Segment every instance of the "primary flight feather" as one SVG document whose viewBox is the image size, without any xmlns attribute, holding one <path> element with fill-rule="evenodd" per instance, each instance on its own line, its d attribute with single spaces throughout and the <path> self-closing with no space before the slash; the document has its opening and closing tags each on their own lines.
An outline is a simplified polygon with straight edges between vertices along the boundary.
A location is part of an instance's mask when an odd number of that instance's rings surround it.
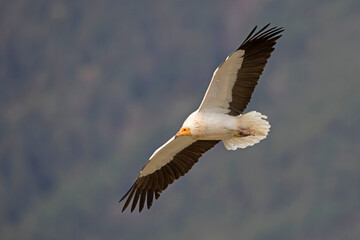
<svg viewBox="0 0 360 240">
<path fill-rule="evenodd" d="M 273 27 L 269 28 L 270 23 L 255 33 L 257 27 L 255 27 L 237 50 L 233 53 L 215 70 L 209 86 L 199 108 L 186 119 L 178 133 L 162 146 L 154 152 L 142 170 L 132 186 L 120 201 L 126 200 L 122 212 L 131 204 L 131 212 L 139 205 L 139 212 L 141 212 L 146 202 L 147 208 L 151 207 L 154 197 L 157 199 L 162 191 L 175 180 L 187 173 L 203 154 L 216 145 L 219 141 L 223 142 L 226 149 L 233 150 L 253 145 L 266 137 L 270 127 L 265 115 L 254 111 L 242 114 L 250 100 L 255 87 L 273 50 L 277 40 L 281 37 L 280 33 L 283 32 L 283 28 Z"/>
</svg>

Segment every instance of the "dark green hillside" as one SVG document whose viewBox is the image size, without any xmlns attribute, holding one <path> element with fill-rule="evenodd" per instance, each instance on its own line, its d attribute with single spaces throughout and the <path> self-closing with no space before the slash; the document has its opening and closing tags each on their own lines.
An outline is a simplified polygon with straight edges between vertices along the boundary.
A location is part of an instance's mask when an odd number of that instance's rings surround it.
<svg viewBox="0 0 360 240">
<path fill-rule="evenodd" d="M 0 239 L 267 239 L 360 239 L 360 113 L 359 109 L 360 97 L 360 5 L 359 1 L 230 1 L 102 1 L 17 0 L 0 2 Z M 121 214 L 120 197 L 126 192 L 153 151 L 175 134 L 185 118 L 198 107 L 215 68 L 240 44 L 255 25 L 263 26 L 269 22 L 285 29 L 257 87 L 247 110 L 257 110 L 267 115 L 272 126 L 269 138 L 246 150 L 228 151 L 220 144 L 204 155 L 189 173 L 166 190 L 149 211 Z"/>
</svg>

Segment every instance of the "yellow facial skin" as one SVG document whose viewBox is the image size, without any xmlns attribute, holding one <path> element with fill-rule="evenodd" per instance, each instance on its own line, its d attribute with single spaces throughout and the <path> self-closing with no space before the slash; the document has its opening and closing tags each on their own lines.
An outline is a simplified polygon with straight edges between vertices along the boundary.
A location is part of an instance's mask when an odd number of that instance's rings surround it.
<svg viewBox="0 0 360 240">
<path fill-rule="evenodd" d="M 186 128 L 181 128 L 177 134 L 176 133 L 177 138 L 179 136 L 191 136 L 191 133 L 190 128 L 188 128 L 184 127 Z"/>
</svg>

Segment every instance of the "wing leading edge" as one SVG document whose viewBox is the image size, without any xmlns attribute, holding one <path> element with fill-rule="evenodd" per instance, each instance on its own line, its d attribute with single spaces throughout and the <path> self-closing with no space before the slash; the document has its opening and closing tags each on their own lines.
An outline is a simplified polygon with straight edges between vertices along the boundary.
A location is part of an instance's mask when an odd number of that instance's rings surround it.
<svg viewBox="0 0 360 240">
<path fill-rule="evenodd" d="M 271 55 L 277 40 L 281 37 L 280 33 L 283 32 L 283 28 L 276 27 L 268 28 L 269 24 L 255 33 L 257 26 L 253 29 L 238 49 L 227 58 L 215 71 L 209 86 L 202 102 L 199 108 L 199 111 L 211 108 L 223 108 L 229 115 L 236 116 L 242 113 L 250 101 L 253 92 L 264 69 L 267 62 Z"/>
<path fill-rule="evenodd" d="M 177 179 L 186 174 L 204 153 L 215 146 L 220 141 L 208 140 L 198 140 L 190 143 L 187 146 L 183 147 L 173 154 L 173 147 L 169 143 L 170 141 L 156 151 L 144 167 L 138 178 L 137 178 L 132 186 L 125 195 L 121 198 L 120 202 L 127 198 L 122 211 L 126 209 L 132 201 L 131 212 L 135 209 L 139 202 L 139 212 L 141 212 L 144 206 L 146 201 L 148 210 L 151 206 L 153 201 L 153 198 L 158 199 L 162 191 L 164 190 Z M 169 147 L 170 152 L 165 159 L 164 151 L 166 152 Z M 151 166 L 152 161 L 157 163 Z M 175 139 L 181 139 L 184 137 L 180 137 Z M 154 165 L 159 166 L 154 169 Z M 160 162 L 158 158 L 162 158 Z M 142 174 L 147 171 L 147 174 Z"/>
</svg>

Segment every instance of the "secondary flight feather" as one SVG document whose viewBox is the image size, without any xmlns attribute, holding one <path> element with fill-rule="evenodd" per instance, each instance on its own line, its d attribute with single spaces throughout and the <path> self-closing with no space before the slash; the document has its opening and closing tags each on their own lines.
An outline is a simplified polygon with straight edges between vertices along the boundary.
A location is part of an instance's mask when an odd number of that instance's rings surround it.
<svg viewBox="0 0 360 240">
<path fill-rule="evenodd" d="M 255 111 L 242 114 L 250 100 L 253 92 L 278 39 L 282 36 L 283 28 L 275 27 L 269 28 L 270 23 L 256 32 L 257 27 L 255 27 L 237 50 L 227 57 L 225 61 L 215 70 L 209 86 L 199 108 L 186 119 L 178 133 L 162 146 L 154 152 L 127 193 L 121 198 L 120 202 L 126 199 L 122 212 L 131 204 L 131 213 L 139 203 L 139 212 L 141 212 L 146 204 L 147 208 L 151 208 L 154 198 L 158 198 L 161 192 L 177 179 L 187 173 L 203 154 L 221 141 L 227 150 L 234 150 L 254 145 L 266 137 L 269 131 L 270 127 L 265 115 Z"/>
</svg>

